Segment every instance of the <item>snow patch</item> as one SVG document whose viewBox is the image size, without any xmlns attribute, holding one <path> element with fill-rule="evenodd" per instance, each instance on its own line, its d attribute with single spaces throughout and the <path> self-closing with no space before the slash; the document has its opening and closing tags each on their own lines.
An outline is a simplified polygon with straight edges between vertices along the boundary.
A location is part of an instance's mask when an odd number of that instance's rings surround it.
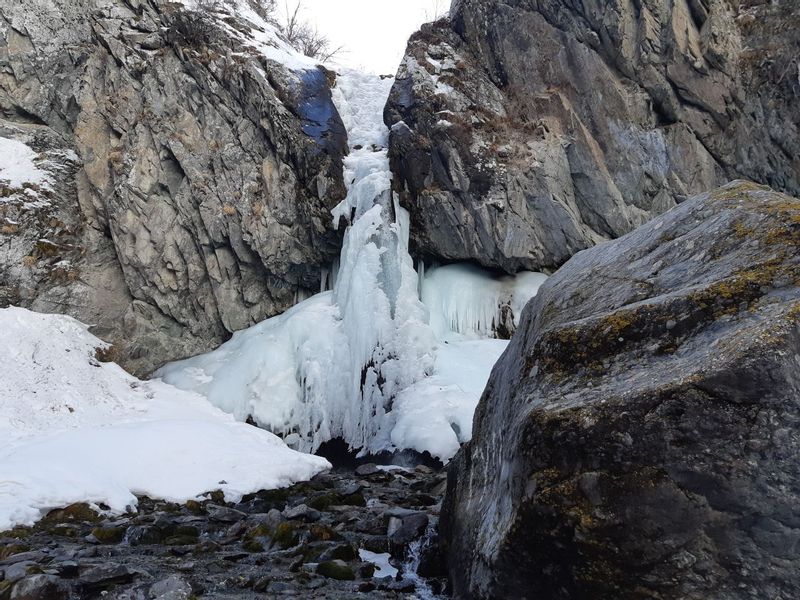
<svg viewBox="0 0 800 600">
<path fill-rule="evenodd" d="M 22 188 L 24 184 L 32 184 L 49 188 L 51 183 L 51 176 L 39 166 L 38 153 L 24 143 L 16 140 L 0 137 L 0 181 L 4 181 L 12 188 Z"/>
<path fill-rule="evenodd" d="M 136 505 L 136 494 L 180 502 L 220 488 L 232 502 L 248 493 L 285 486 L 308 479 L 331 466 L 324 459 L 291 451 L 276 435 L 236 421 L 195 393 L 182 391 L 159 381 L 144 382 L 134 378 L 113 363 L 100 363 L 95 357 L 96 350 L 106 345 L 89 333 L 86 326 L 66 316 L 37 314 L 20 308 L 0 309 L 0 330 L 11 343 L 0 344 L 0 532 L 18 524 L 32 524 L 48 510 L 75 502 L 104 503 L 115 513 Z"/>
<path fill-rule="evenodd" d="M 388 577 L 395 578 L 399 572 L 398 569 L 391 565 L 390 561 L 391 555 L 388 553 L 376 553 L 363 549 L 359 549 L 359 556 L 362 561 L 372 563 L 376 568 L 373 577 L 378 578 Z"/>
<path fill-rule="evenodd" d="M 253 9 L 246 0 L 227 0 L 221 8 L 221 12 L 216 15 L 219 26 L 226 30 L 233 38 L 238 39 L 250 46 L 267 58 L 281 64 L 294 71 L 300 71 L 316 69 L 319 63 L 315 60 L 304 55 L 293 48 L 283 37 L 276 24 L 266 20 Z M 224 20 L 227 15 L 232 16 L 247 25 L 250 30 L 244 33 Z M 197 7 L 197 0 L 179 0 L 189 9 L 194 11 Z"/>
</svg>

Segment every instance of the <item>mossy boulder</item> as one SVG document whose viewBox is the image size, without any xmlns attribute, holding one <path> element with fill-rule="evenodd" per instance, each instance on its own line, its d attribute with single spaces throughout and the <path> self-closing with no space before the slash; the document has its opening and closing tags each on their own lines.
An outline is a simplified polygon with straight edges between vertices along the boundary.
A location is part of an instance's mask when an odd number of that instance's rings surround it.
<svg viewBox="0 0 800 600">
<path fill-rule="evenodd" d="M 0 560 L 6 559 L 14 555 L 29 551 L 31 546 L 23 543 L 9 543 L 11 544 L 0 545 Z"/>
<path fill-rule="evenodd" d="M 309 537 L 315 541 L 335 541 L 341 539 L 341 535 L 329 526 L 324 524 L 312 524 L 309 529 Z"/>
<path fill-rule="evenodd" d="M 282 548 L 287 549 L 296 546 L 299 542 L 299 536 L 297 526 L 296 524 L 287 521 L 277 525 L 272 539 L 273 539 L 274 544 Z"/>
<path fill-rule="evenodd" d="M 355 571 L 347 563 L 342 560 L 332 560 L 319 563 L 316 569 L 317 573 L 327 578 L 332 579 L 345 581 L 346 580 L 355 580 L 356 576 Z"/>
<path fill-rule="evenodd" d="M 189 525 L 178 525 L 174 530 L 163 542 L 165 545 L 176 546 L 184 546 L 197 544 L 200 536 L 200 531 L 197 527 Z"/>
<path fill-rule="evenodd" d="M 97 541 L 103 544 L 118 544 L 124 539 L 127 528 L 126 526 L 102 526 L 100 527 L 95 527 L 91 533 Z"/>
<path fill-rule="evenodd" d="M 525 310 L 516 336 L 494 370 L 475 415 L 473 437 L 451 463 L 440 527 L 456 597 L 517 598 L 522 590 L 532 597 L 559 599 L 725 598 L 729 600 L 800 597 L 800 555 L 796 550 L 800 496 L 800 201 L 761 186 L 739 181 L 694 198 L 622 238 L 579 253 L 547 281 Z"/>
<path fill-rule="evenodd" d="M 57 525 L 67 523 L 94 523 L 99 522 L 101 518 L 97 511 L 86 503 L 75 503 L 64 508 L 51 511 L 38 523 L 39 528 L 48 528 Z"/>
<path fill-rule="evenodd" d="M 253 539 L 249 540 L 245 540 L 242 545 L 243 549 L 248 552 L 255 553 L 263 552 L 265 548 L 263 542 Z"/>
<path fill-rule="evenodd" d="M 307 505 L 312 508 L 318 510 L 325 511 L 331 506 L 336 504 L 337 496 L 333 494 L 322 494 L 316 496 L 312 498 L 307 501 Z"/>
</svg>

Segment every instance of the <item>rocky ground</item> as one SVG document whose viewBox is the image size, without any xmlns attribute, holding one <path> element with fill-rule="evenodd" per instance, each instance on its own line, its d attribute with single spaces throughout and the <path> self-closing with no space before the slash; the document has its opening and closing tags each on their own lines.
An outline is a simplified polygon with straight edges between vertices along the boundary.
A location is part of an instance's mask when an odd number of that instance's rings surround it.
<svg viewBox="0 0 800 600">
<path fill-rule="evenodd" d="M 216 492 L 204 500 L 181 505 L 141 498 L 137 512 L 118 516 L 101 516 L 84 504 L 53 511 L 33 528 L 20 528 L 0 534 L 0 600 L 48 600 L 75 598 L 153 599 L 298 597 L 303 598 L 433 598 L 431 589 L 441 589 L 441 579 L 420 580 L 413 570 L 420 563 L 432 574 L 436 562 L 425 558 L 428 534 L 435 528 L 445 484 L 445 473 L 422 465 L 414 469 L 380 468 L 368 463 L 353 470 L 334 471 L 288 489 L 247 495 L 239 504 L 226 503 Z"/>
</svg>

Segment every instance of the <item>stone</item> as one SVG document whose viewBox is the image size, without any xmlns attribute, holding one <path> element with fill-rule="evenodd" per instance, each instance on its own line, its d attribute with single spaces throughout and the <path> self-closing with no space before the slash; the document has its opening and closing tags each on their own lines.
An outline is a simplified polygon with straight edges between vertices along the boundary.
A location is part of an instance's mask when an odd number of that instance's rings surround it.
<svg viewBox="0 0 800 600">
<path fill-rule="evenodd" d="M 410 512 L 402 516 L 390 516 L 387 534 L 390 543 L 395 546 L 405 546 L 414 540 L 422 536 L 426 531 L 429 521 L 428 515 L 423 512 Z"/>
<path fill-rule="evenodd" d="M 160 544 L 164 542 L 166 535 L 164 531 L 154 526 L 146 526 L 132 526 L 128 528 L 125 536 L 125 540 L 130 546 L 151 545 Z"/>
<path fill-rule="evenodd" d="M 208 515 L 211 520 L 223 523 L 235 523 L 241 521 L 247 517 L 247 514 L 238 510 L 223 506 L 211 505 L 207 505 L 207 511 Z"/>
<path fill-rule="evenodd" d="M 149 595 L 152 600 L 188 600 L 193 594 L 191 585 L 181 576 L 174 575 L 153 584 L 149 590 Z"/>
<path fill-rule="evenodd" d="M 358 553 L 355 547 L 351 544 L 340 544 L 332 547 L 322 553 L 319 558 L 320 563 L 334 560 L 352 561 L 358 559 Z"/>
<path fill-rule="evenodd" d="M 52 575 L 37 574 L 27 577 L 17 582 L 12 589 L 10 597 L 11 600 L 63 600 L 69 597 L 70 593 L 70 588 L 69 584 Z"/>
<path fill-rule="evenodd" d="M 751 179 L 793 194 L 800 194 L 800 127 L 795 56 L 799 50 L 800 3 L 787 1 L 773 2 L 714 0 L 663 3 L 659 0 L 566 2 L 517 0 L 456 0 L 448 17 L 424 26 L 410 41 L 384 114 L 391 129 L 390 152 L 395 189 L 411 215 L 411 255 L 428 262 L 468 261 L 505 272 L 554 270 L 579 251 L 624 234 L 692 196 L 736 178 Z"/>
<path fill-rule="evenodd" d="M 26 553 L 31 549 L 27 544 L 21 543 L 10 543 L 0 547 L 0 565 L 4 560 L 16 555 Z"/>
<path fill-rule="evenodd" d="M 21 580 L 31 573 L 32 570 L 35 573 L 39 566 L 33 561 L 28 560 L 26 561 L 17 562 L 3 567 L 4 579 L 10 582 L 16 582 Z"/>
<path fill-rule="evenodd" d="M 800 595 L 800 557 L 796 552 L 800 490 L 800 251 L 800 201 L 762 186 L 740 181 L 688 200 L 626 236 L 576 255 L 542 287 L 523 313 L 521 325 L 491 377 L 475 415 L 473 439 L 452 460 L 439 529 L 455 596 L 480 599 L 529 597 L 560 598 L 792 598 Z"/>
<path fill-rule="evenodd" d="M 312 522 L 320 520 L 320 513 L 312 508 L 305 504 L 300 504 L 300 505 L 284 510 L 283 515 L 286 519 L 293 520 L 299 520 L 307 522 Z"/>
<path fill-rule="evenodd" d="M 262 577 L 257 580 L 253 586 L 253 591 L 259 593 L 263 593 L 267 591 L 268 587 L 272 581 L 271 577 Z"/>
<path fill-rule="evenodd" d="M 342 580 L 355 580 L 356 576 L 354 571 L 347 563 L 342 560 L 333 560 L 319 563 L 316 570 L 317 573 L 329 579 Z"/>
<path fill-rule="evenodd" d="M 126 566 L 108 562 L 101 565 L 93 567 L 82 573 L 78 580 L 80 584 L 85 590 L 93 592 L 114 586 L 128 583 L 134 580 L 136 573 Z"/>
<path fill-rule="evenodd" d="M 360 465 L 355 469 L 355 474 L 362 477 L 365 477 L 377 474 L 382 473 L 382 472 L 375 463 L 368 463 Z"/>
</svg>

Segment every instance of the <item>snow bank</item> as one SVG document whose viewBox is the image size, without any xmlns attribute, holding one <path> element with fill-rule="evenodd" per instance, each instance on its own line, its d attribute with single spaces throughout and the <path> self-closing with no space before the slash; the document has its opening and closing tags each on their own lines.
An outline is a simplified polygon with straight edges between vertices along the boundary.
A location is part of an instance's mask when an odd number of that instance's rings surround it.
<svg viewBox="0 0 800 600">
<path fill-rule="evenodd" d="M 104 344 L 88 332 L 85 326 L 69 317 L 37 314 L 18 308 L 0 309 L 0 329 L 4 337 L 0 349 L 0 531 L 17 524 L 32 524 L 47 510 L 75 502 L 104 503 L 117 513 L 136 505 L 135 493 L 180 502 L 219 488 L 233 501 L 253 491 L 286 486 L 309 478 L 331 466 L 324 459 L 294 452 L 273 434 L 236 421 L 195 393 L 185 392 L 158 381 L 144 382 L 129 375 L 114 363 L 99 363 L 94 352 Z"/>
<path fill-rule="evenodd" d="M 442 342 L 437 349 L 436 366 L 432 376 L 424 379 L 400 392 L 395 402 L 397 420 L 392 433 L 392 441 L 399 448 L 412 448 L 420 452 L 426 451 L 443 461 L 449 460 L 458 450 L 461 444 L 471 440 L 473 415 L 491 373 L 492 368 L 508 345 L 508 341 L 493 339 L 478 339 Z"/>
</svg>

